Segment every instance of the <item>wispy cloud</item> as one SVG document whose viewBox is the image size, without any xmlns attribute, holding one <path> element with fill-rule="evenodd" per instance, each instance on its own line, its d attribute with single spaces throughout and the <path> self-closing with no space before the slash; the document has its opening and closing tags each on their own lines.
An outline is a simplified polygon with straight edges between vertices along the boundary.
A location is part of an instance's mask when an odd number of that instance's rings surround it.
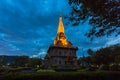
<svg viewBox="0 0 120 80">
<path fill-rule="evenodd" d="M 108 46 L 116 44 L 120 44 L 120 36 L 118 36 L 114 38 L 109 38 L 109 41 L 104 45 L 107 46 Z"/>
</svg>

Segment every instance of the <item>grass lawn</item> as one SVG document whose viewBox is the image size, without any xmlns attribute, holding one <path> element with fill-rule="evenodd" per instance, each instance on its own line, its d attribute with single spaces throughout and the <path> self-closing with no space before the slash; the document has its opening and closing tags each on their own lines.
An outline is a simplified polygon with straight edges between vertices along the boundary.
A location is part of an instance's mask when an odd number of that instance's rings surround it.
<svg viewBox="0 0 120 80">
<path fill-rule="evenodd" d="M 53 70 L 39 70 L 36 72 L 31 72 L 33 73 L 29 72 L 31 73 L 25 72 L 26 73 L 21 72 L 13 73 L 7 73 L 4 75 L 0 75 L 0 80 L 120 80 L 120 72 L 116 72 L 104 71 L 86 71 L 82 70 L 84 71 L 69 72 L 57 72 Z"/>
</svg>

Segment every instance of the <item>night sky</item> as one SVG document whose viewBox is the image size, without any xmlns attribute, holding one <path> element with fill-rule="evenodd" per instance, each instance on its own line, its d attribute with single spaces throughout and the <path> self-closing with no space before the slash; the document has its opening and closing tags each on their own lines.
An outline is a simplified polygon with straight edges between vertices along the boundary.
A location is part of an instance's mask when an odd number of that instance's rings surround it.
<svg viewBox="0 0 120 80">
<path fill-rule="evenodd" d="M 73 26 L 69 24 L 67 25 L 68 20 L 63 18 L 66 16 L 67 14 L 68 16 L 71 9 L 69 5 L 67 0 L 0 0 L 0 55 L 27 55 L 33 57 L 37 57 L 44 56 L 46 53 L 48 48 L 52 43 L 53 45 L 53 40 L 55 39 L 57 31 L 59 16 L 60 16 L 60 12 L 62 9 L 63 24 L 64 22 L 65 29 L 65 33 L 68 40 L 73 43 L 73 45 L 78 47 L 79 49 L 77 53 L 78 58 L 79 57 L 83 55 L 83 52 L 86 56 L 87 55 L 86 50 L 89 48 L 96 50 L 102 47 L 104 47 L 115 44 L 120 43 L 120 36 L 116 37 L 112 36 L 112 35 L 108 37 L 104 36 L 105 37 L 96 38 L 92 41 L 84 35 L 87 31 L 88 32 L 91 27 L 87 22 L 83 24 L 78 25 L 77 27 L 73 27 Z"/>
</svg>

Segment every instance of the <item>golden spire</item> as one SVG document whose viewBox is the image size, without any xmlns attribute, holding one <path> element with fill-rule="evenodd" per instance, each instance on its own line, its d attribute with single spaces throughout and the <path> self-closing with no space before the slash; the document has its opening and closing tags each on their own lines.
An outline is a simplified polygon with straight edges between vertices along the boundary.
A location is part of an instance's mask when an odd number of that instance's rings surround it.
<svg viewBox="0 0 120 80">
<path fill-rule="evenodd" d="M 64 33 L 64 26 L 62 20 L 62 16 L 60 16 L 59 21 L 58 29 L 57 33 L 61 33 L 60 32 Z"/>
<path fill-rule="evenodd" d="M 60 16 L 59 21 L 57 34 L 56 39 L 54 41 L 54 46 L 65 47 L 71 46 L 72 44 L 71 43 L 67 41 L 64 31 L 64 26 L 62 20 L 62 16 Z"/>
</svg>

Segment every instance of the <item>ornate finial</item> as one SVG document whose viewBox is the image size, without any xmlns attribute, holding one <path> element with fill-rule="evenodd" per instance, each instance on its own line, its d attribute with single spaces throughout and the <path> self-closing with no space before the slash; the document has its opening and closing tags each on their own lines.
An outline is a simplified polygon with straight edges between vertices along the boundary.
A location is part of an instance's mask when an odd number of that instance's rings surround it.
<svg viewBox="0 0 120 80">
<path fill-rule="evenodd" d="M 60 17 L 62 17 L 62 10 L 60 10 Z"/>
</svg>

